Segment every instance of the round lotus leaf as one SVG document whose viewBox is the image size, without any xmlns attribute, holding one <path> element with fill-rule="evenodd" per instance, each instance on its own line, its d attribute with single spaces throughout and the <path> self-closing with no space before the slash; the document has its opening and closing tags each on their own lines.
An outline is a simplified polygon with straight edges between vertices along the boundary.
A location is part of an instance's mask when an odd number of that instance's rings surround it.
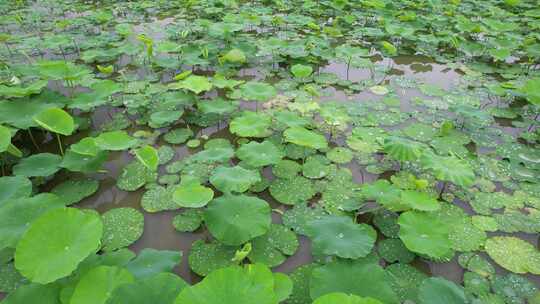
<svg viewBox="0 0 540 304">
<path fill-rule="evenodd" d="M 209 148 L 205 150 L 199 152 L 192 156 L 192 160 L 194 161 L 208 163 L 227 163 L 230 159 L 234 157 L 234 150 L 230 147 L 216 147 L 214 148 Z"/>
<path fill-rule="evenodd" d="M 132 208 L 114 208 L 104 213 L 102 217 L 104 232 L 102 240 L 102 250 L 106 251 L 110 251 L 129 246 L 140 238 L 144 229 L 144 217 L 142 213 Z"/>
<path fill-rule="evenodd" d="M 150 170 L 139 162 L 135 161 L 128 164 L 123 170 L 117 181 L 117 187 L 122 190 L 127 191 L 134 191 L 142 187 L 148 182 L 155 181 L 157 177 L 156 173 Z"/>
<path fill-rule="evenodd" d="M 414 252 L 426 255 L 435 258 L 439 258 L 447 256 L 452 252 L 451 246 L 449 238 L 450 228 L 448 224 L 438 219 L 431 214 L 414 211 L 409 211 L 401 214 L 399 217 L 398 223 L 400 227 L 399 236 L 408 249 Z"/>
<path fill-rule="evenodd" d="M 268 179 L 264 177 L 261 177 L 261 181 L 260 181 L 256 183 L 250 187 L 249 191 L 256 193 L 259 193 L 264 191 L 268 188 L 271 183 L 272 182 Z"/>
<path fill-rule="evenodd" d="M 212 189 L 203 186 L 199 184 L 198 180 L 194 179 L 188 179 L 187 177 L 183 177 L 180 185 L 175 188 L 173 195 L 173 201 L 181 207 L 196 208 L 204 207 L 207 203 L 211 201 L 214 196 L 214 193 Z"/>
<path fill-rule="evenodd" d="M 306 178 L 299 176 L 297 176 L 291 179 L 275 179 L 269 187 L 270 193 L 278 202 L 288 205 L 294 205 L 306 202 L 315 195 L 317 191 L 314 187 L 312 182 Z"/>
<path fill-rule="evenodd" d="M 463 288 L 459 286 L 452 282 L 442 278 L 436 277 L 432 277 L 422 281 L 424 282 L 420 285 L 418 297 L 421 304 L 438 304 L 442 303 L 453 304 L 462 304 L 468 302 L 465 296 Z"/>
<path fill-rule="evenodd" d="M 377 85 L 369 88 L 372 93 L 378 95 L 385 95 L 389 93 L 389 89 L 387 87 L 379 85 Z"/>
<path fill-rule="evenodd" d="M 198 240 L 193 242 L 188 259 L 189 265 L 192 271 L 202 276 L 205 276 L 218 269 L 236 264 L 233 260 L 237 247 L 224 245 L 218 242 L 206 243 L 202 240 Z"/>
<path fill-rule="evenodd" d="M 503 276 L 496 276 L 492 281 L 492 288 L 495 294 L 500 295 L 505 301 L 505 303 L 532 303 L 530 304 L 537 303 L 533 301 L 534 296 L 538 294 L 538 288 L 533 282 L 529 281 L 526 277 L 510 273 Z"/>
<path fill-rule="evenodd" d="M 466 187 L 472 185 L 475 180 L 475 175 L 470 166 L 462 160 L 453 156 L 448 157 L 440 156 L 431 153 L 427 154 L 425 153 L 421 159 L 423 167 L 426 169 L 432 170 L 437 179 L 451 182 L 459 186 Z"/>
<path fill-rule="evenodd" d="M 8 263 L 6 264 L 0 265 L 0 291 L 6 293 L 10 293 L 14 291 L 22 285 L 28 284 L 28 282 L 15 268 L 14 263 Z"/>
<path fill-rule="evenodd" d="M 70 300 L 70 304 L 105 304 L 112 293 L 116 288 L 122 285 L 134 282 L 134 276 L 127 270 L 122 268 L 111 266 L 99 266 L 90 270 L 84 274 L 76 285 Z"/>
<path fill-rule="evenodd" d="M 47 130 L 51 132 L 56 133 L 67 136 L 71 135 L 75 129 L 75 124 L 72 116 L 68 113 L 61 109 L 57 108 L 50 108 L 41 112 L 33 117 L 33 119 L 38 125 Z"/>
<path fill-rule="evenodd" d="M 283 225 L 293 230 L 298 234 L 307 235 L 306 231 L 309 223 L 315 220 L 322 219 L 326 214 L 323 208 L 318 205 L 313 206 L 315 207 L 310 207 L 305 203 L 296 204 L 292 209 L 289 209 L 282 215 Z"/>
<path fill-rule="evenodd" d="M 344 164 L 348 163 L 352 160 L 353 156 L 353 155 L 352 151 L 346 148 L 342 147 L 336 147 L 327 152 L 327 157 L 333 162 L 339 164 Z"/>
<path fill-rule="evenodd" d="M 289 144 L 285 145 L 285 152 L 287 157 L 292 159 L 299 160 L 303 160 L 307 157 L 316 153 L 318 151 L 317 150 L 310 148 L 305 147 L 294 144 Z"/>
<path fill-rule="evenodd" d="M 440 209 L 440 205 L 437 199 L 425 192 L 421 192 L 413 190 L 405 190 L 401 192 L 401 202 L 409 206 L 413 209 L 423 211 L 435 211 Z"/>
<path fill-rule="evenodd" d="M 167 143 L 174 144 L 181 144 L 185 142 L 191 137 L 195 134 L 193 132 L 191 129 L 183 128 L 177 128 L 179 129 L 174 129 L 170 131 L 164 135 L 164 139 Z"/>
<path fill-rule="evenodd" d="M 235 192 L 240 193 L 247 191 L 250 187 L 261 180 L 260 174 L 256 171 L 245 169 L 239 166 L 232 167 L 228 167 L 220 166 L 215 169 L 210 177 L 210 181 L 212 185 L 222 192 L 227 193 Z"/>
<path fill-rule="evenodd" d="M 165 272 L 172 272 L 173 268 L 181 262 L 182 258 L 182 251 L 158 250 L 151 248 L 145 248 L 140 251 L 137 257 L 124 266 L 138 279 L 142 279 L 149 278 L 157 274 Z"/>
<path fill-rule="evenodd" d="M 315 149 L 326 149 L 328 146 L 326 139 L 324 136 L 314 132 L 306 129 L 302 127 L 294 127 L 286 129 L 283 134 L 286 141 L 304 147 Z"/>
<path fill-rule="evenodd" d="M 69 275 L 77 268 L 78 264 L 88 256 L 98 250 L 103 232 L 103 225 L 99 215 L 95 212 L 86 211 L 70 208 L 53 209 L 44 214 L 33 222 L 17 244 L 15 255 L 15 265 L 21 274 L 33 282 L 46 284 Z"/>
<path fill-rule="evenodd" d="M 62 161 L 61 156 L 55 154 L 47 153 L 41 153 L 39 154 L 35 154 L 21 160 L 18 164 L 13 167 L 13 171 L 14 175 L 18 176 L 31 177 L 47 177 L 56 173 L 60 169 L 60 165 Z"/>
<path fill-rule="evenodd" d="M 270 207 L 266 201 L 254 197 L 242 195 L 226 195 L 213 200 L 205 211 L 204 216 L 205 222 L 211 234 L 221 242 L 227 245 L 240 245 L 258 236 L 265 234 L 270 227 L 271 219 L 270 215 L 271 211 Z"/>
<path fill-rule="evenodd" d="M 22 176 L 4 176 L 0 178 L 0 203 L 8 200 L 14 198 L 22 198 L 29 197 L 32 191 L 32 184 L 30 180 L 26 177 Z"/>
<path fill-rule="evenodd" d="M 278 162 L 272 167 L 272 171 L 273 175 L 279 178 L 288 179 L 294 178 L 298 173 L 301 170 L 302 166 L 296 162 L 291 160 L 283 159 Z"/>
<path fill-rule="evenodd" d="M 140 162 L 147 168 L 151 171 L 156 171 L 158 167 L 159 163 L 159 158 L 158 151 L 154 148 L 151 146 L 147 145 L 140 148 L 134 150 L 135 155 L 138 161 Z"/>
<path fill-rule="evenodd" d="M 228 139 L 222 138 L 213 138 L 204 143 L 204 149 L 221 148 L 233 148 L 231 143 Z"/>
<path fill-rule="evenodd" d="M 302 174 L 306 177 L 312 179 L 319 179 L 324 177 L 328 175 L 332 170 L 332 164 L 329 163 L 328 159 L 324 158 L 316 157 L 309 157 L 304 163 L 302 167 Z"/>
<path fill-rule="evenodd" d="M 400 300 L 404 303 L 408 300 L 414 303 L 418 303 L 418 288 L 420 285 L 428 276 L 420 271 L 414 267 L 407 264 L 397 263 L 390 265 L 385 269 L 389 275 L 390 280 L 390 284 Z"/>
<path fill-rule="evenodd" d="M 198 229 L 201 225 L 203 221 L 203 213 L 201 209 L 189 209 L 177 215 L 173 219 L 173 225 L 176 230 L 182 232 L 192 232 Z"/>
<path fill-rule="evenodd" d="M 333 304 L 337 303 L 348 304 L 384 304 L 379 301 L 372 298 L 365 298 L 354 295 L 350 295 L 343 293 L 330 293 L 317 298 L 312 304 Z"/>
<path fill-rule="evenodd" d="M 103 150 L 117 151 L 121 151 L 126 150 L 132 147 L 137 144 L 137 139 L 130 136 L 124 131 L 113 131 L 109 132 L 105 132 L 96 137 L 95 141 L 99 148 Z"/>
<path fill-rule="evenodd" d="M 200 147 L 201 141 L 198 139 L 192 139 L 187 141 L 186 146 L 190 148 L 197 148 L 199 145 Z"/>
<path fill-rule="evenodd" d="M 54 195 L 55 194 L 64 201 L 65 205 L 71 205 L 79 202 L 83 199 L 90 196 L 96 192 L 99 187 L 99 183 L 97 180 L 87 179 L 81 180 L 69 180 L 62 183 L 54 187 L 51 191 Z"/>
<path fill-rule="evenodd" d="M 459 256 L 458 261 L 460 266 L 470 271 L 478 274 L 484 277 L 492 277 L 495 273 L 495 268 L 485 259 L 478 254 L 470 253 L 464 253 Z"/>
<path fill-rule="evenodd" d="M 141 205 L 144 210 L 151 213 L 162 211 L 179 209 L 179 205 L 175 203 L 173 199 L 174 187 L 168 188 L 157 186 L 151 189 L 150 189 L 144 193 L 141 199 Z"/>
<path fill-rule="evenodd" d="M 313 71 L 313 69 L 311 66 L 307 65 L 300 64 L 296 64 L 291 67 L 291 73 L 297 78 L 305 78 L 310 76 Z"/>
<path fill-rule="evenodd" d="M 246 144 L 242 145 L 236 152 L 237 157 L 244 162 L 250 166 L 256 168 L 278 163 L 283 157 L 284 153 L 277 147 L 269 141 L 264 141 L 260 143 L 253 141 Z"/>
<path fill-rule="evenodd" d="M 275 97 L 277 93 L 276 89 L 271 85 L 266 83 L 252 81 L 244 84 L 240 86 L 239 90 L 242 97 L 247 100 L 251 100 L 259 102 L 264 102 L 269 100 Z"/>
<path fill-rule="evenodd" d="M 389 263 L 399 262 L 400 263 L 409 263 L 413 261 L 415 257 L 414 253 L 410 252 L 405 246 L 402 241 L 398 239 L 394 239 L 390 238 L 391 239 L 385 239 L 379 242 L 377 248 L 379 254 L 383 259 Z"/>
<path fill-rule="evenodd" d="M 175 85 L 177 88 L 184 89 L 188 90 L 195 93 L 196 94 L 200 94 L 201 92 L 208 91 L 212 89 L 212 84 L 208 79 L 207 77 L 195 75 L 190 75 L 190 76 L 176 84 Z"/>
<path fill-rule="evenodd" d="M 402 162 L 407 161 L 413 161 L 419 158 L 425 148 L 421 143 L 404 138 L 400 137 L 393 136 L 385 139 L 384 152 L 388 154 L 392 158 Z"/>
<path fill-rule="evenodd" d="M 498 264 L 504 268 L 515 273 L 527 273 L 540 274 L 540 253 L 533 245 L 517 237 L 503 236 L 489 238 L 485 244 L 485 249 L 489 256 Z"/>
<path fill-rule="evenodd" d="M 272 224 L 268 233 L 259 237 L 255 238 L 251 241 L 252 246 L 252 250 L 247 256 L 252 263 L 261 263 L 266 265 L 272 267 L 282 264 L 286 259 L 286 257 L 294 254 L 298 248 L 299 244 L 295 233 L 282 225 Z"/>
<path fill-rule="evenodd" d="M 233 118 L 229 125 L 230 132 L 239 136 L 244 137 L 268 137 L 271 133 L 270 129 L 272 121 L 271 116 L 263 113 L 257 113 L 248 111 L 244 111 L 240 116 Z"/>
<path fill-rule="evenodd" d="M 182 289 L 189 286 L 185 281 L 176 275 L 171 273 L 159 273 L 159 274 L 143 280 L 132 283 L 124 284 L 116 288 L 107 302 L 107 304 L 123 304 L 127 303 L 134 304 L 147 304 L 149 303 L 172 304 Z"/>
<path fill-rule="evenodd" d="M 158 150 L 158 154 L 159 164 L 162 165 L 167 163 L 173 159 L 176 153 L 176 152 L 172 147 L 168 146 L 164 145 L 166 146 L 161 146 Z"/>
<path fill-rule="evenodd" d="M 336 255 L 343 258 L 355 259 L 367 256 L 371 251 L 377 237 L 376 231 L 370 226 L 366 224 L 356 224 L 350 218 L 343 216 L 326 216 L 320 219 L 312 221 L 308 223 L 306 232 L 312 241 L 312 247 L 315 254 Z"/>
<path fill-rule="evenodd" d="M 476 215 L 471 217 L 472 223 L 475 227 L 481 230 L 486 231 L 493 232 L 498 230 L 498 226 L 497 222 L 494 218 L 486 216 Z"/>
<path fill-rule="evenodd" d="M 482 230 L 475 227 L 469 217 L 465 217 L 460 220 L 453 223 L 449 234 L 449 239 L 451 243 L 451 246 L 454 250 L 464 252 L 477 250 L 482 247 L 487 237 L 486 233 Z"/>
<path fill-rule="evenodd" d="M 404 134 L 413 139 L 419 141 L 424 141 L 426 142 L 432 140 L 437 133 L 437 130 L 433 127 L 425 124 L 419 123 L 413 123 L 404 128 L 402 131 Z"/>
</svg>

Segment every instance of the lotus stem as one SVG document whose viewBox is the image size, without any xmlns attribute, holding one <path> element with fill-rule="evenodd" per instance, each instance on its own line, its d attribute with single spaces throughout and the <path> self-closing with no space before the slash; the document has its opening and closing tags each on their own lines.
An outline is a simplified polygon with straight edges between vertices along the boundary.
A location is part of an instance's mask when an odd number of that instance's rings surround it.
<svg viewBox="0 0 540 304">
<path fill-rule="evenodd" d="M 349 80 L 350 62 L 351 64 L 352 58 L 353 57 L 350 57 L 347 63 L 346 79 Z"/>
<path fill-rule="evenodd" d="M 30 128 L 27 129 L 27 130 L 30 138 L 34 146 L 37 150 L 38 151 L 40 151 L 40 149 L 32 133 Z"/>
<path fill-rule="evenodd" d="M 58 143 L 59 149 L 61 156 L 64 156 L 64 153 L 61 140 L 60 136 L 57 132 L 56 134 L 57 141 Z"/>
</svg>

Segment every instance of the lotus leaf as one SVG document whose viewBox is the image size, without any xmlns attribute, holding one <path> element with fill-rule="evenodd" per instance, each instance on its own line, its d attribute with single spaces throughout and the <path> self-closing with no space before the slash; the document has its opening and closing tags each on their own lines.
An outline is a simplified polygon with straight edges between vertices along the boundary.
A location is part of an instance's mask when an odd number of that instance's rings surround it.
<svg viewBox="0 0 540 304">
<path fill-rule="evenodd" d="M 180 129 L 175 129 L 171 131 L 170 131 L 164 135 L 164 140 L 169 143 L 172 144 L 180 144 L 186 142 L 192 135 L 193 137 L 193 131 L 189 129 L 183 128 L 178 128 Z"/>
<path fill-rule="evenodd" d="M 137 258 L 129 262 L 125 267 L 138 279 L 146 279 L 163 272 L 172 272 L 172 270 L 176 265 L 180 263 L 182 256 L 182 252 L 165 250 L 158 250 L 150 248 L 145 248 L 138 254 Z"/>
<path fill-rule="evenodd" d="M 332 161 L 338 164 L 344 164 L 348 163 L 352 160 L 353 156 L 353 155 L 352 151 L 346 148 L 342 147 L 337 147 L 327 152 L 327 157 Z"/>
<path fill-rule="evenodd" d="M 456 157 L 450 156 L 451 157 L 438 156 L 434 154 L 424 154 L 421 161 L 424 168 L 432 170 L 436 177 L 441 180 L 448 181 L 460 186 L 465 187 L 469 186 L 475 182 L 475 175 L 470 166 L 464 161 Z"/>
<path fill-rule="evenodd" d="M 10 129 L 9 129 L 6 127 L 0 125 L 0 153 L 6 151 L 11 143 L 11 137 L 12 137 Z"/>
<path fill-rule="evenodd" d="M 125 269 L 111 266 L 99 266 L 87 272 L 80 280 L 77 284 L 70 300 L 70 304 L 105 304 L 115 288 L 125 284 L 133 283 L 134 279 L 132 274 Z"/>
<path fill-rule="evenodd" d="M 198 240 L 193 243 L 188 259 L 189 265 L 192 271 L 202 276 L 206 276 L 216 270 L 224 267 L 231 266 L 235 264 L 233 260 L 237 247 L 224 245 L 218 242 L 206 243 L 202 240 Z"/>
<path fill-rule="evenodd" d="M 382 304 L 381 302 L 372 298 L 365 298 L 354 295 L 348 295 L 344 293 L 329 293 L 314 300 L 313 304 L 333 304 L 337 303 L 350 304 Z"/>
<path fill-rule="evenodd" d="M 220 58 L 225 62 L 236 63 L 242 63 L 246 62 L 246 57 L 243 51 L 239 49 L 231 49 L 224 55 Z"/>
<path fill-rule="evenodd" d="M 75 124 L 72 116 L 63 110 L 58 108 L 50 108 L 41 112 L 33 117 L 34 121 L 43 128 L 51 132 L 52 132 L 67 136 L 71 135 L 75 129 Z"/>
<path fill-rule="evenodd" d="M 17 198 L 21 199 L 24 198 L 29 197 L 32 191 L 32 184 L 30 180 L 26 177 L 22 176 L 4 176 L 0 178 L 0 204 L 8 200 L 13 198 Z"/>
<path fill-rule="evenodd" d="M 242 97 L 247 100 L 251 100 L 259 102 L 265 102 L 273 98 L 277 95 L 275 88 L 271 85 L 266 83 L 260 82 L 251 81 L 244 84 L 240 86 L 240 93 Z"/>
<path fill-rule="evenodd" d="M 123 303 L 138 304 L 156 303 L 165 304 L 173 304 L 180 291 L 189 285 L 182 279 L 176 275 L 171 273 L 158 273 L 158 274 L 143 280 L 132 283 L 124 284 L 114 289 L 111 296 L 106 303 L 109 304 L 125 304 Z"/>
<path fill-rule="evenodd" d="M 423 151 L 425 148 L 423 145 L 415 141 L 409 140 L 405 138 L 397 137 L 388 137 L 385 141 L 384 150 L 388 155 L 397 160 L 402 162 L 407 161 L 412 161 L 417 160 L 421 156 Z"/>
<path fill-rule="evenodd" d="M 136 161 L 128 164 L 123 170 L 117 181 L 117 187 L 122 190 L 129 191 L 134 191 L 138 189 L 144 185 L 148 182 L 156 179 L 156 175 L 143 165 L 142 163 Z"/>
<path fill-rule="evenodd" d="M 255 168 L 269 165 L 276 164 L 283 158 L 284 153 L 277 147 L 269 141 L 264 141 L 260 143 L 253 141 L 243 145 L 238 149 L 236 153 L 237 157 L 243 161 L 248 165 Z"/>
<path fill-rule="evenodd" d="M 28 283 L 28 282 L 15 268 L 14 263 L 8 263 L 0 266 L 0 292 L 10 293 L 14 291 L 20 287 Z"/>
<path fill-rule="evenodd" d="M 192 178 L 184 177 L 183 176 L 180 186 L 176 187 L 172 197 L 175 203 L 182 207 L 195 208 L 204 207 L 207 203 L 211 201 L 214 195 L 212 189 L 205 187 L 199 184 L 198 180 Z"/>
<path fill-rule="evenodd" d="M 489 256 L 498 264 L 504 268 L 516 273 L 527 273 L 540 274 L 539 264 L 540 254 L 538 250 L 529 243 L 519 238 L 506 236 L 488 238 L 485 244 L 485 249 Z"/>
<path fill-rule="evenodd" d="M 418 301 L 418 288 L 421 284 L 428 276 L 414 267 L 408 264 L 398 263 L 389 265 L 386 269 L 390 278 L 390 283 L 394 291 L 397 295 L 400 300 L 404 302 L 408 300 L 417 303 Z"/>
<path fill-rule="evenodd" d="M 290 179 L 295 177 L 301 169 L 301 165 L 294 161 L 285 159 L 283 159 L 279 161 L 272 167 L 272 171 L 273 175 L 279 178 Z"/>
<path fill-rule="evenodd" d="M 212 89 L 212 84 L 208 79 L 207 77 L 194 75 L 190 75 L 185 79 L 175 84 L 173 84 L 173 88 L 181 89 L 185 89 L 195 93 L 195 94 L 199 94 L 202 92 L 208 91 Z"/>
<path fill-rule="evenodd" d="M 159 158 L 158 151 L 154 148 L 152 146 L 146 145 L 146 146 L 139 148 L 134 151 L 135 154 L 137 159 L 147 168 L 152 171 L 156 171 L 158 167 L 159 163 Z"/>
<path fill-rule="evenodd" d="M 62 183 L 54 187 L 51 191 L 54 195 L 55 194 L 63 201 L 65 205 L 71 205 L 79 202 L 85 198 L 90 196 L 96 192 L 99 187 L 99 183 L 97 180 L 87 179 L 80 180 L 69 180 Z"/>
<path fill-rule="evenodd" d="M 446 223 L 438 219 L 432 214 L 415 211 L 409 211 L 401 214 L 399 217 L 398 223 L 400 227 L 399 236 L 409 250 L 418 253 L 427 255 L 434 258 L 440 258 L 449 255 L 452 251 L 449 238 L 449 235 L 451 227 Z"/>
<path fill-rule="evenodd" d="M 526 277 L 510 273 L 503 276 L 495 276 L 492 282 L 492 286 L 494 293 L 500 296 L 504 299 L 505 303 L 526 303 L 527 298 L 529 303 L 535 303 L 534 300 L 538 293 L 538 289 L 535 284 L 527 279 Z"/>
<path fill-rule="evenodd" d="M 198 209 L 189 209 L 177 215 L 173 219 L 173 225 L 176 230 L 182 232 L 192 232 L 198 229 L 201 225 L 203 221 L 203 214 L 202 210 Z"/>
<path fill-rule="evenodd" d="M 467 302 L 463 288 L 459 286 L 452 282 L 445 279 L 436 277 L 425 279 L 420 286 L 418 295 L 419 299 L 419 303 L 424 304 L 436 304 L 440 303 L 457 304 L 462 304 Z"/>
<path fill-rule="evenodd" d="M 271 184 L 269 189 L 272 196 L 274 198 L 279 202 L 283 204 L 290 205 L 294 205 L 304 203 L 314 196 L 317 192 L 311 181 L 301 176 L 297 176 L 291 179 L 275 179 Z"/>
<path fill-rule="evenodd" d="M 313 69 L 311 66 L 299 64 L 296 64 L 291 67 L 291 73 L 297 78 L 305 78 L 310 76 L 313 71 Z"/>
<path fill-rule="evenodd" d="M 29 303 L 52 304 L 58 304 L 58 302 L 60 291 L 60 284 L 51 284 L 45 285 L 32 283 L 27 285 L 23 285 L 18 288 L 12 293 L 7 296 L 2 302 L 4 304 L 20 304 Z"/>
<path fill-rule="evenodd" d="M 46 177 L 55 174 L 60 168 L 60 163 L 62 162 L 62 158 L 58 155 L 49 153 L 42 153 L 38 154 L 33 154 L 33 155 L 23 159 L 13 168 L 13 173 L 18 176 L 31 177 Z"/>
<path fill-rule="evenodd" d="M 87 137 L 82 139 L 77 143 L 70 146 L 70 150 L 81 155 L 94 157 L 98 155 L 98 154 L 101 150 L 98 146 L 95 139 L 90 137 Z"/>
<path fill-rule="evenodd" d="M 265 235 L 255 238 L 251 241 L 252 249 L 248 256 L 249 260 L 253 263 L 261 263 L 266 265 L 272 267 L 282 264 L 286 260 L 286 256 L 290 256 L 294 254 L 298 248 L 299 244 L 295 233 L 282 225 L 272 224 L 269 230 Z"/>
<path fill-rule="evenodd" d="M 144 229 L 144 217 L 142 213 L 132 208 L 116 208 L 108 211 L 102 215 L 102 219 L 104 228 L 104 232 L 102 240 L 102 250 L 106 251 L 110 251 L 129 246 L 140 238 Z"/>
<path fill-rule="evenodd" d="M 282 217 L 284 225 L 289 228 L 293 230 L 298 234 L 307 235 L 306 231 L 309 223 L 316 220 L 322 219 L 326 213 L 320 206 L 316 205 L 313 208 L 308 206 L 306 203 L 301 203 L 296 205 L 291 209 L 287 210 Z"/>
<path fill-rule="evenodd" d="M 245 169 L 239 166 L 232 167 L 228 167 L 220 166 L 215 169 L 210 177 L 210 183 L 214 186 L 219 190 L 225 193 L 229 193 L 234 192 L 241 193 L 246 191 L 253 185 L 261 180 L 260 174 L 256 171 Z"/>
<path fill-rule="evenodd" d="M 141 207 L 147 212 L 153 213 L 156 212 L 168 210 L 174 210 L 179 209 L 178 203 L 177 205 L 173 199 L 174 188 L 168 188 L 157 186 L 149 190 L 144 193 L 141 199 Z"/>
<path fill-rule="evenodd" d="M 389 238 L 390 239 L 385 239 L 379 242 L 377 247 L 379 255 L 386 261 L 389 263 L 399 262 L 400 263 L 409 263 L 413 261 L 415 257 L 415 255 L 407 249 L 401 240 Z"/>
<path fill-rule="evenodd" d="M 100 149 L 105 150 L 116 151 L 120 151 L 128 149 L 134 146 L 137 142 L 137 140 L 128 135 L 125 131 L 112 131 L 110 132 L 101 133 L 98 137 L 95 138 L 96 143 Z"/>
<path fill-rule="evenodd" d="M 297 145 L 314 149 L 323 149 L 327 148 L 327 142 L 325 137 L 319 134 L 301 127 L 294 127 L 286 129 L 283 135 L 286 141 L 293 143 Z"/>
<path fill-rule="evenodd" d="M 239 136 L 244 137 L 264 137 L 269 136 L 271 132 L 269 129 L 271 125 L 271 118 L 268 114 L 245 111 L 240 115 L 234 118 L 230 123 L 229 127 L 231 132 Z"/>
<path fill-rule="evenodd" d="M 423 211 L 435 211 L 440 209 L 440 205 L 436 198 L 434 198 L 425 192 L 421 192 L 413 190 L 406 190 L 401 192 L 401 202 L 409 206 L 413 209 Z"/>
</svg>

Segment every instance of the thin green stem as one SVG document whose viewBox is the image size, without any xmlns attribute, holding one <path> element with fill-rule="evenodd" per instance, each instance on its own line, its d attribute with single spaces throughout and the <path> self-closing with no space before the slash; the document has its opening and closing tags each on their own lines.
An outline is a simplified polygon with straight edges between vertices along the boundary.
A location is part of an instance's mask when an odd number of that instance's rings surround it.
<svg viewBox="0 0 540 304">
<path fill-rule="evenodd" d="M 33 144 L 37 151 L 40 151 L 40 149 L 32 133 L 30 128 L 28 128 L 28 131 L 27 129 L 30 138 Z"/>
<path fill-rule="evenodd" d="M 56 132 L 56 136 L 60 152 L 63 157 L 64 155 L 64 153 L 61 140 L 60 135 L 57 133 Z"/>
</svg>

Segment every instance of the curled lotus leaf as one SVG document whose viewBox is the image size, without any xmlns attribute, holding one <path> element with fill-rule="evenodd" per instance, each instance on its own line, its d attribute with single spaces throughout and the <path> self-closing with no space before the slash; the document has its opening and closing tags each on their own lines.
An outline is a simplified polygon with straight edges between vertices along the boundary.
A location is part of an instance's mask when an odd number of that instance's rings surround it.
<svg viewBox="0 0 540 304">
<path fill-rule="evenodd" d="M 41 112 L 33 117 L 34 121 L 43 128 L 51 132 L 56 133 L 67 136 L 71 135 L 75 129 L 75 123 L 73 117 L 68 113 L 61 109 L 57 108 L 50 108 Z"/>
<path fill-rule="evenodd" d="M 422 154 L 425 147 L 424 145 L 418 142 L 404 138 L 400 137 L 389 137 L 385 139 L 384 150 L 388 155 L 395 159 L 399 161 L 413 161 L 418 159 Z"/>
</svg>

